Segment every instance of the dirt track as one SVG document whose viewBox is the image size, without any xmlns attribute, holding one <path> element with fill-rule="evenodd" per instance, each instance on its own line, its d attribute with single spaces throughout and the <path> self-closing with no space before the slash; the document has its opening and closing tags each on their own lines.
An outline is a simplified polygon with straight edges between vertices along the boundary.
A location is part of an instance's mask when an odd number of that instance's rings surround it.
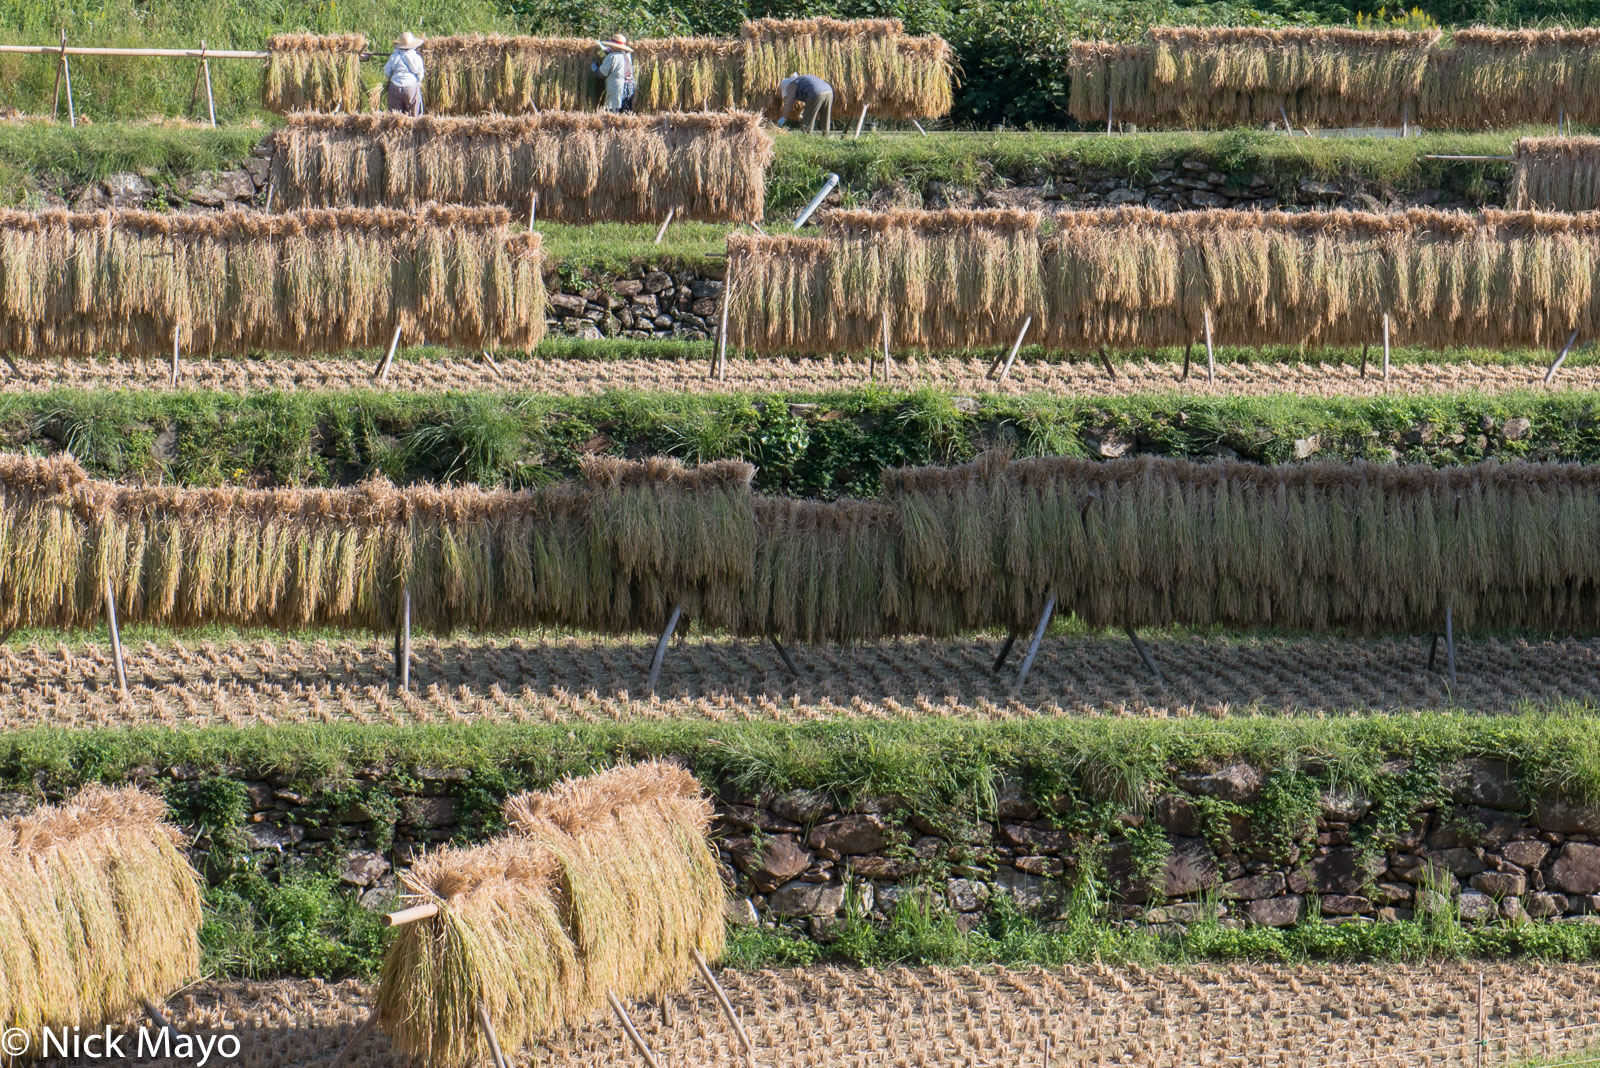
<svg viewBox="0 0 1600 1068">
<path fill-rule="evenodd" d="M 722 979 L 764 1068 L 1001 1068 L 1132 1065 L 1170 1068 L 1209 1066 L 1292 1068 L 1374 1068 L 1538 1065 L 1582 1051 L 1600 1041 L 1600 969 L 1577 965 L 1469 964 L 1139 967 L 1084 966 L 1053 969 L 916 969 L 723 972 Z M 357 1031 L 370 1010 L 370 990 L 360 983 L 204 983 L 167 1002 L 179 1033 L 232 1031 L 240 1038 L 242 1068 L 325 1065 L 353 1042 L 348 1068 L 376 1068 L 397 1063 L 384 1034 Z M 709 992 L 699 980 L 673 1000 L 671 1027 L 645 1004 L 629 1009 L 644 1038 L 665 1067 L 745 1065 Z M 506 1050 L 512 1064 L 562 1068 L 640 1065 L 617 1022 L 608 1018 L 558 1040 L 536 1055 Z M 1485 1045 L 1481 1062 L 1476 1048 L 1478 974 L 1484 974 Z"/>
<path fill-rule="evenodd" d="M 1046 640 L 1024 688 L 1010 692 L 1021 649 L 998 676 L 990 671 L 998 640 L 944 642 L 912 640 L 865 646 L 799 647 L 791 650 L 801 675 L 791 679 L 772 649 L 758 642 L 690 638 L 669 651 L 657 699 L 640 696 L 653 646 L 649 638 L 420 639 L 416 645 L 412 694 L 395 691 L 390 645 L 386 639 L 322 641 L 132 642 L 126 652 L 131 696 L 119 700 L 108 649 L 101 645 L 13 644 L 0 649 L 0 727 L 342 721 L 402 723 L 477 717 L 516 721 L 580 721 L 682 717 L 722 721 L 945 715 L 1009 718 L 1068 713 L 1168 716 L 1253 711 L 1341 711 L 1441 708 L 1502 712 L 1571 700 L 1600 702 L 1600 640 L 1539 643 L 1512 639 L 1461 640 L 1458 650 L 1458 685 L 1448 687 L 1441 648 L 1438 670 L 1427 671 L 1428 640 L 1153 638 L 1146 642 L 1165 679 L 1158 685 L 1126 638 L 1073 636 Z"/>
<path fill-rule="evenodd" d="M 1505 391 L 1540 387 L 1544 367 L 1445 362 L 1394 366 L 1387 389 L 1374 364 L 1364 379 L 1354 365 L 1274 362 L 1219 365 L 1215 385 L 1206 385 L 1202 354 L 1185 383 L 1178 365 L 1144 360 L 1120 361 L 1113 380 L 1098 361 L 1019 363 L 1003 385 L 986 379 L 987 359 L 958 357 L 895 359 L 890 385 L 903 388 L 934 387 L 973 393 L 993 392 L 1110 395 L 1181 390 L 1230 396 L 1280 394 L 1338 396 Z M 440 354 L 437 359 L 403 359 L 396 362 L 384 387 L 402 391 L 505 390 L 574 394 L 626 389 L 684 392 L 820 392 L 861 387 L 870 381 L 867 359 L 731 359 L 725 382 L 707 379 L 705 359 L 629 359 L 608 360 L 500 358 L 497 371 L 476 356 Z M 234 391 L 371 389 L 374 361 L 343 358 L 185 358 L 178 388 Z M 25 380 L 5 379 L 4 389 L 34 391 L 57 388 L 169 390 L 171 370 L 168 360 L 146 358 L 109 358 L 93 360 L 37 360 L 24 363 Z M 1564 367 L 1554 385 L 1568 389 L 1600 389 L 1600 365 Z"/>
</svg>

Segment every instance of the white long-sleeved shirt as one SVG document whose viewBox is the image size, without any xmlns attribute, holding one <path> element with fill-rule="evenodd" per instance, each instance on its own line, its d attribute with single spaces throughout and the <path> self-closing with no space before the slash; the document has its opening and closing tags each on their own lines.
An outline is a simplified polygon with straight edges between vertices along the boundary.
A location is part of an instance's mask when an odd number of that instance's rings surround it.
<svg viewBox="0 0 1600 1068">
<path fill-rule="evenodd" d="M 400 50 L 396 49 L 388 60 L 384 69 L 385 80 L 393 87 L 404 88 L 420 85 L 424 77 L 425 67 L 423 60 L 415 49 Z"/>
<path fill-rule="evenodd" d="M 627 90 L 634 84 L 634 67 L 632 54 L 612 50 L 595 68 L 599 77 L 606 80 L 606 108 L 613 110 L 620 109 L 627 94 Z"/>
</svg>

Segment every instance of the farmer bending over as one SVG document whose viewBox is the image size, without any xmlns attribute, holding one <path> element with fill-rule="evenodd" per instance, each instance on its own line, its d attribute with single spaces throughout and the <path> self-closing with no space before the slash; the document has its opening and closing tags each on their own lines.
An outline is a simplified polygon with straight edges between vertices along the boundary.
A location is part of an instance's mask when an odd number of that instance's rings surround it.
<svg viewBox="0 0 1600 1068">
<path fill-rule="evenodd" d="M 591 64 L 592 71 L 605 81 L 606 99 L 603 109 L 614 112 L 632 112 L 634 108 L 636 85 L 634 70 L 633 49 L 628 45 L 626 37 L 619 33 L 609 41 L 597 43 L 605 56 L 598 64 Z"/>
<path fill-rule="evenodd" d="M 808 132 L 814 132 L 819 113 L 823 115 L 824 134 L 830 132 L 833 89 L 827 82 L 817 76 L 793 73 L 779 84 L 782 100 L 778 125 L 785 126 L 787 116 L 797 103 L 803 107 L 798 125 L 804 125 Z"/>
<path fill-rule="evenodd" d="M 422 83 L 425 72 L 424 63 L 417 50 L 424 43 L 424 39 L 407 31 L 396 40 L 393 53 L 385 65 L 384 76 L 388 86 L 387 93 L 388 110 L 414 116 L 422 115 Z"/>
</svg>

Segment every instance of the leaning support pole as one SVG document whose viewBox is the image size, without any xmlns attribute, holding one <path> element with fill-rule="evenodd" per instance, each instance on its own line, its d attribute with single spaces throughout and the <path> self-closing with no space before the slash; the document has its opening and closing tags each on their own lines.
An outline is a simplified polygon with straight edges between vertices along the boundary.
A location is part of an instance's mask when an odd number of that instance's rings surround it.
<svg viewBox="0 0 1600 1068">
<path fill-rule="evenodd" d="M 480 350 L 483 361 L 488 366 L 495 377 L 499 378 L 503 377 L 500 367 L 494 359 L 487 348 Z"/>
<path fill-rule="evenodd" d="M 1186 344 L 1184 351 L 1184 358 L 1182 372 L 1180 380 L 1187 381 L 1189 377 L 1192 352 L 1193 342 Z"/>
<path fill-rule="evenodd" d="M 1032 315 L 1027 315 L 1014 343 L 1004 361 L 998 377 L 999 382 L 1005 381 L 1016 359 L 1032 321 Z M 995 369 L 992 364 L 989 374 L 993 375 Z"/>
<path fill-rule="evenodd" d="M 991 668 L 991 674 L 998 673 L 1008 658 L 1016 640 L 1017 636 L 1015 632 L 1009 632 L 998 653 Z"/>
<path fill-rule="evenodd" d="M 397 324 L 390 344 L 384 357 L 374 372 L 373 379 L 380 381 L 385 381 L 396 353 L 401 334 L 402 327 Z"/>
<path fill-rule="evenodd" d="M 729 307 L 731 302 L 732 280 L 728 279 L 724 286 L 722 297 L 717 341 L 714 351 L 712 365 L 712 373 L 720 381 L 726 378 L 726 357 L 729 323 Z"/>
<path fill-rule="evenodd" d="M 1098 353 L 1099 358 L 1111 380 L 1115 381 L 1118 377 L 1114 366 L 1110 360 L 1105 346 L 1101 346 Z"/>
<path fill-rule="evenodd" d="M 1574 329 L 1560 353 L 1551 364 L 1546 373 L 1543 380 L 1545 385 L 1551 384 L 1556 374 L 1561 367 L 1571 351 L 1579 336 L 1579 331 Z"/>
<path fill-rule="evenodd" d="M 608 990 L 606 996 L 614 1012 L 634 1047 L 649 1068 L 660 1068 L 658 1063 L 622 1005 L 614 993 Z"/>
<path fill-rule="evenodd" d="M 0 353 L 0 359 L 3 359 L 13 376 L 19 379 L 24 379 L 27 377 L 23 372 L 12 356 L 8 353 Z"/>
<path fill-rule="evenodd" d="M 213 89 L 209 65 L 209 61 L 206 57 L 206 42 L 202 39 L 200 66 L 203 74 L 206 91 L 209 118 L 211 127 L 216 128 L 216 119 Z"/>
<path fill-rule="evenodd" d="M 143 1002 L 143 1007 L 148 1015 L 160 1031 L 164 1032 L 170 1039 L 176 1037 L 175 1029 L 161 1007 L 147 997 Z"/>
<path fill-rule="evenodd" d="M 1053 613 L 1056 599 L 1052 593 L 1048 598 L 1020 668 L 1013 688 L 1020 688 L 1027 678 Z"/>
<path fill-rule="evenodd" d="M 411 644 L 411 600 L 408 584 L 403 587 L 401 611 L 395 639 L 396 669 L 400 689 L 407 692 L 410 688 Z"/>
<path fill-rule="evenodd" d="M 115 672 L 119 690 L 123 696 L 127 696 L 128 690 L 123 649 L 121 641 L 112 583 L 108 574 L 104 585 L 105 606 L 112 648 Z"/>
<path fill-rule="evenodd" d="M 1125 631 L 1145 665 L 1155 677 L 1159 685 L 1165 686 L 1164 678 L 1150 654 L 1132 627 L 1124 627 Z"/>
<path fill-rule="evenodd" d="M 1364 379 L 1367 373 L 1369 347 L 1369 343 L 1363 343 L 1360 364 L 1359 376 Z"/>
<path fill-rule="evenodd" d="M 340 1068 L 353 1056 L 360 1043 L 376 1028 L 378 1019 L 377 1011 L 375 1010 L 357 1027 L 334 1060 L 329 1064 L 328 1068 Z"/>
<path fill-rule="evenodd" d="M 1447 672 L 1452 686 L 1456 684 L 1457 679 L 1456 672 L 1456 653 L 1454 640 L 1452 611 L 1451 607 L 1447 605 L 1445 620 L 1445 637 Z"/>
<path fill-rule="evenodd" d="M 531 194 L 530 199 L 530 205 L 527 225 L 529 230 L 533 229 L 535 224 L 538 199 L 538 195 L 536 192 Z"/>
<path fill-rule="evenodd" d="M 867 103 L 863 103 L 854 132 L 852 139 L 858 139 L 861 135 L 868 109 Z"/>
<path fill-rule="evenodd" d="M 669 619 L 656 645 L 647 682 L 647 690 L 651 695 L 655 694 L 659 677 L 670 640 L 682 613 L 682 604 L 675 604 Z"/>
<path fill-rule="evenodd" d="M 1207 358 L 1207 378 L 1208 384 L 1214 384 L 1215 378 L 1215 366 L 1211 311 L 1208 307 L 1203 309 L 1203 320 Z"/>
<path fill-rule="evenodd" d="M 927 132 L 917 120 L 913 119 L 910 120 L 912 124 L 922 136 L 926 137 L 928 136 Z"/>
<path fill-rule="evenodd" d="M 62 35 L 62 45 L 61 66 L 69 113 L 69 121 L 72 128 L 76 127 L 75 107 L 71 79 L 70 60 L 65 51 L 65 31 Z"/>
<path fill-rule="evenodd" d="M 496 1068 L 510 1068 L 501 1048 L 487 1009 L 481 1001 L 476 1008 L 477 1021 L 489 1046 Z"/>
<path fill-rule="evenodd" d="M 1386 382 L 1390 379 L 1391 357 L 1391 316 L 1386 312 L 1383 317 L 1383 345 L 1382 378 Z"/>
<path fill-rule="evenodd" d="M 675 207 L 668 210 L 668 212 L 656 235 L 653 244 L 660 245 L 668 228 L 672 221 L 675 214 Z"/>
<path fill-rule="evenodd" d="M 884 382 L 888 381 L 891 375 L 890 313 L 886 303 L 882 316 L 882 346 L 883 372 Z"/>
<path fill-rule="evenodd" d="M 1114 111 L 1114 96 L 1108 88 L 1108 114 L 1106 132 L 1109 136 L 1113 131 Z"/>
<path fill-rule="evenodd" d="M 171 370 L 171 386 L 175 388 L 178 383 L 180 368 L 180 347 L 181 327 L 174 326 Z"/>
<path fill-rule="evenodd" d="M 823 187 L 819 191 L 800 213 L 793 226 L 794 230 L 798 231 L 839 183 L 840 179 L 839 174 L 830 172 L 826 177 Z"/>
<path fill-rule="evenodd" d="M 775 634 L 769 634 L 769 640 L 773 647 L 780 657 L 785 667 L 793 678 L 799 676 L 798 670 L 790 655 Z"/>
<path fill-rule="evenodd" d="M 691 952 L 698 968 L 712 990 L 729 1024 L 733 1028 L 746 1055 L 753 1063 L 754 1057 L 753 1046 L 750 1039 L 719 982 L 710 968 L 705 958 L 698 948 L 693 948 Z"/>
<path fill-rule="evenodd" d="M 1431 637 L 1429 652 L 1427 663 L 1427 671 L 1432 673 L 1435 669 L 1438 650 L 1441 636 L 1435 632 Z"/>
</svg>

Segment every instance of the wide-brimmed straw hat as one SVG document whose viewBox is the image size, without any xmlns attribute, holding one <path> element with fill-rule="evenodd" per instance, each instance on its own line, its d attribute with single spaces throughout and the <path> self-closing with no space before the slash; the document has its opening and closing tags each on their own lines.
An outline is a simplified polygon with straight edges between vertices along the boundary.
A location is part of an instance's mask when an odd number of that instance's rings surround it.
<svg viewBox="0 0 1600 1068">
<path fill-rule="evenodd" d="M 407 50 L 419 47 L 425 43 L 425 38 L 421 37 L 406 30 L 395 41 L 395 47 L 400 49 Z"/>
<path fill-rule="evenodd" d="M 609 41 L 601 42 L 602 47 L 606 49 L 631 53 L 633 52 L 633 48 L 628 44 L 625 34 L 618 33 L 612 37 Z"/>
</svg>

